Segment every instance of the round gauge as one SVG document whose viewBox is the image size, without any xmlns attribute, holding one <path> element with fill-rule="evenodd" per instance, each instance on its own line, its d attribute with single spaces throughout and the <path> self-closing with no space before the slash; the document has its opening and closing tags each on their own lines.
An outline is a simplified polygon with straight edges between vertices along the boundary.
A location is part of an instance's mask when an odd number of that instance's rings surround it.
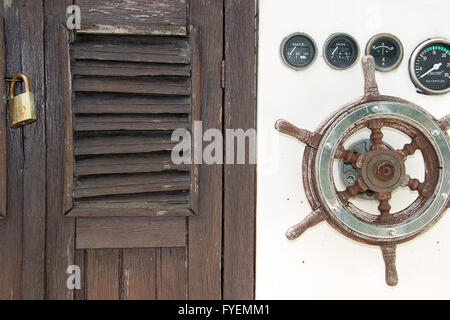
<svg viewBox="0 0 450 320">
<path fill-rule="evenodd" d="M 290 35 L 284 39 L 281 48 L 281 54 L 284 61 L 288 66 L 295 69 L 300 70 L 304 69 L 311 65 L 315 59 L 317 55 L 317 49 L 316 45 L 314 41 L 311 37 L 306 34 L 302 33 L 295 33 Z"/>
<path fill-rule="evenodd" d="M 348 34 L 340 33 L 335 33 L 328 38 L 324 45 L 324 56 L 325 60 L 332 68 L 340 70 L 346 69 L 350 67 L 355 63 L 357 59 L 359 54 L 359 50 L 358 45 L 355 39 Z"/>
<path fill-rule="evenodd" d="M 450 91 L 450 41 L 443 39 L 430 39 L 420 44 L 413 52 L 409 64 L 410 76 L 415 86 L 424 93 L 429 94 L 442 94 Z"/>
<path fill-rule="evenodd" d="M 366 47 L 366 54 L 374 56 L 376 70 L 383 71 L 389 71 L 395 69 L 401 62 L 403 58 L 403 47 L 399 39 L 393 35 L 384 33 L 376 35 L 369 40 Z"/>
</svg>

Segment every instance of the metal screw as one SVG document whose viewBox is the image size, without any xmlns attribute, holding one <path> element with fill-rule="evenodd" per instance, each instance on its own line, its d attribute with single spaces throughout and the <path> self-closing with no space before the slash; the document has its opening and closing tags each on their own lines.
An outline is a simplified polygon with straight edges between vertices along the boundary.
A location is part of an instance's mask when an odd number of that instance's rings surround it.
<svg viewBox="0 0 450 320">
<path fill-rule="evenodd" d="M 329 143 L 328 142 L 325 146 L 325 147 L 327 150 L 331 150 L 332 148 L 331 144 Z"/>
<path fill-rule="evenodd" d="M 373 112 L 378 113 L 380 111 L 380 107 L 378 106 L 374 106 L 372 109 Z"/>
<path fill-rule="evenodd" d="M 433 136 L 438 136 L 440 134 L 439 130 L 433 130 L 432 133 Z"/>
<path fill-rule="evenodd" d="M 440 196 L 442 200 L 446 200 L 448 196 L 446 193 L 442 193 Z"/>
<path fill-rule="evenodd" d="M 331 210 L 335 213 L 339 212 L 338 211 L 338 208 L 336 207 L 332 207 Z"/>
<path fill-rule="evenodd" d="M 393 237 L 397 234 L 396 230 L 393 229 L 389 231 L 389 235 Z"/>
</svg>

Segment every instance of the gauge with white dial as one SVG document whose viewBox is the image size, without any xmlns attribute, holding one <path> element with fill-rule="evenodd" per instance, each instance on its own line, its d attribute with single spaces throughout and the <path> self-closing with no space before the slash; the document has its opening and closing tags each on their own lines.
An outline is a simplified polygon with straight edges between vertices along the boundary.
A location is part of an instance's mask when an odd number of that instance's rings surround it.
<svg viewBox="0 0 450 320">
<path fill-rule="evenodd" d="M 366 47 L 366 54 L 374 56 L 376 70 L 383 71 L 389 71 L 395 69 L 401 63 L 403 56 L 403 47 L 399 39 L 393 35 L 385 33 L 376 35 L 369 40 Z"/>
<path fill-rule="evenodd" d="M 416 88 L 423 93 L 428 94 L 442 94 L 450 92 L 450 43 L 447 39 L 434 38 L 423 42 L 415 49 L 411 56 L 409 64 L 410 77 Z"/>
</svg>

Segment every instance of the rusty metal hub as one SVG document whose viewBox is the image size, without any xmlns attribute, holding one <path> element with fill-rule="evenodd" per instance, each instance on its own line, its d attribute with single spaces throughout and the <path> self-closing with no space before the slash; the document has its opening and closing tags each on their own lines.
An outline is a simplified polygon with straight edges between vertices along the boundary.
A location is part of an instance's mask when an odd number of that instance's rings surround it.
<svg viewBox="0 0 450 320">
<path fill-rule="evenodd" d="M 348 237 L 364 243 L 380 246 L 386 267 L 386 283 L 392 286 L 397 284 L 398 278 L 395 263 L 396 244 L 407 241 L 424 232 L 439 220 L 449 206 L 450 182 L 450 141 L 447 131 L 450 127 L 448 115 L 438 120 L 421 107 L 396 97 L 380 96 L 375 78 L 375 67 L 373 57 L 367 55 L 362 61 L 365 80 L 364 97 L 343 107 L 323 122 L 314 133 L 298 128 L 283 119 L 274 124 L 276 129 L 297 139 L 307 145 L 303 160 L 303 183 L 307 197 L 313 210 L 304 220 L 287 231 L 286 236 L 292 240 L 300 236 L 304 231 L 318 223 L 325 221 Z M 400 212 L 391 212 L 390 201 L 394 191 L 401 186 L 418 193 L 416 200 Z M 405 160 L 418 150 L 421 152 L 424 161 L 425 171 L 424 181 L 412 178 L 406 173 Z M 344 143 L 354 134 L 367 128 L 370 130 L 370 150 L 362 152 L 344 148 Z M 387 143 L 383 141 L 383 127 L 400 131 L 408 136 L 412 141 L 399 150 L 392 150 Z M 335 159 L 346 165 L 345 173 L 353 175 L 351 181 L 346 181 L 346 190 L 338 190 L 334 180 L 333 171 Z M 366 212 L 352 203 L 352 198 L 362 194 L 371 195 L 368 201 L 378 201 L 378 214 Z"/>
<path fill-rule="evenodd" d="M 402 184 L 406 174 L 404 160 L 397 152 L 385 149 L 379 149 L 381 150 L 370 151 L 367 155 L 361 170 L 362 179 L 371 191 L 379 193 L 385 193 L 393 191 Z"/>
</svg>

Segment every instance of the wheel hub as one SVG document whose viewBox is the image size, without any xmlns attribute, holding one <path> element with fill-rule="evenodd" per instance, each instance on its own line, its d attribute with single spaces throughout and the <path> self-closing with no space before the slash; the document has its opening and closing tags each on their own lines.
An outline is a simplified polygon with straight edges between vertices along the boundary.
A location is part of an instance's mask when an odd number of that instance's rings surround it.
<svg viewBox="0 0 450 320">
<path fill-rule="evenodd" d="M 385 149 L 378 150 L 372 151 L 366 154 L 366 159 L 361 170 L 363 180 L 370 190 L 374 192 L 384 193 L 393 191 L 402 184 L 406 174 L 404 161 L 400 155 L 397 152 Z"/>
</svg>

